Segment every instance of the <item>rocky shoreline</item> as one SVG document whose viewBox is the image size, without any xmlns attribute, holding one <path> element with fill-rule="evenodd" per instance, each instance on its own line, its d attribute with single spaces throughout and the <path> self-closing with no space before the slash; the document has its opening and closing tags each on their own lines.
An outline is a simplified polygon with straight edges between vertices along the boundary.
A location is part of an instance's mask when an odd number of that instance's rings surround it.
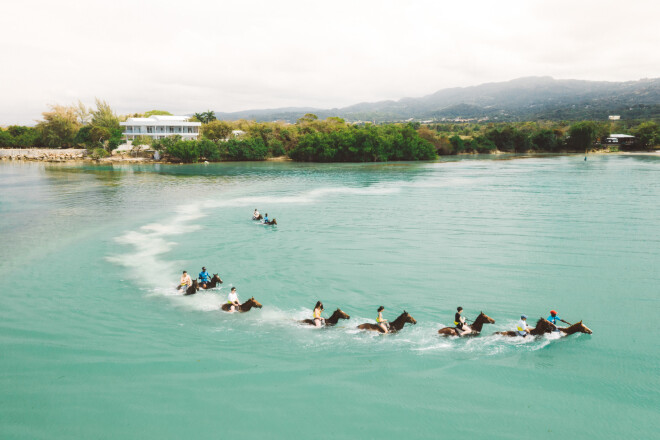
<svg viewBox="0 0 660 440">
<path fill-rule="evenodd" d="M 0 149 L 0 160 L 13 160 L 34 161 L 63 162 L 79 160 L 84 160 L 87 156 L 87 149 L 63 149 L 59 150 L 53 149 Z"/>
</svg>

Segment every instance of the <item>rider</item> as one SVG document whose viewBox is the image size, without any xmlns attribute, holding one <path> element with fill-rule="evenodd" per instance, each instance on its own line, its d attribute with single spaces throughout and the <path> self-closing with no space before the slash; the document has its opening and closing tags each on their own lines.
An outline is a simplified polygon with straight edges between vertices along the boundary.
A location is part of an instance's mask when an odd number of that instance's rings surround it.
<svg viewBox="0 0 660 440">
<path fill-rule="evenodd" d="M 388 320 L 383 318 L 382 313 L 385 309 L 384 306 L 380 306 L 377 311 L 378 311 L 378 315 L 377 320 L 376 318 L 377 323 L 383 331 L 384 333 L 388 333 L 389 331 L 389 324 Z"/>
<path fill-rule="evenodd" d="M 557 326 L 557 321 L 560 321 L 568 325 L 572 325 L 570 323 L 564 320 L 557 316 L 557 312 L 554 310 L 550 310 L 550 316 L 546 319 L 550 322 L 554 325 L 555 325 L 555 331 L 559 331 L 559 329 Z"/>
<path fill-rule="evenodd" d="M 457 306 L 457 311 L 455 314 L 455 319 L 454 324 L 459 332 L 459 334 L 461 334 L 466 333 L 470 331 L 469 327 L 467 326 L 465 318 L 461 315 L 463 308 L 459 306 L 458 308 Z"/>
<path fill-rule="evenodd" d="M 517 324 L 517 329 L 518 335 L 525 337 L 530 331 L 527 324 L 527 316 L 523 314 L 520 320 Z"/>
<path fill-rule="evenodd" d="M 321 301 L 317 301 L 313 313 L 313 318 L 314 324 L 316 327 L 320 327 L 321 325 L 325 325 L 325 320 L 321 315 L 321 314 L 324 309 L 324 307 Z"/>
<path fill-rule="evenodd" d="M 202 272 L 199 273 L 198 277 L 200 286 L 205 289 L 207 288 L 207 284 L 210 282 L 211 278 L 210 274 L 207 272 L 206 267 L 202 267 Z"/>
<path fill-rule="evenodd" d="M 238 297 L 236 291 L 236 287 L 232 287 L 230 292 L 228 296 L 228 304 L 230 304 L 230 311 L 234 312 L 234 311 L 238 310 L 236 309 L 241 306 L 241 304 L 238 299 Z"/>
<path fill-rule="evenodd" d="M 257 209 L 256 207 L 253 214 L 253 219 L 258 219 L 260 215 L 260 214 Z"/>
<path fill-rule="evenodd" d="M 191 286 L 192 286 L 192 281 L 190 277 L 187 272 L 187 271 L 184 270 L 180 280 L 180 283 L 176 290 L 180 290 L 185 285 L 186 289 Z"/>
<path fill-rule="evenodd" d="M 263 216 L 263 221 L 266 225 L 267 224 L 269 223 L 268 214 L 268 213 L 265 213 L 264 218 Z"/>
</svg>

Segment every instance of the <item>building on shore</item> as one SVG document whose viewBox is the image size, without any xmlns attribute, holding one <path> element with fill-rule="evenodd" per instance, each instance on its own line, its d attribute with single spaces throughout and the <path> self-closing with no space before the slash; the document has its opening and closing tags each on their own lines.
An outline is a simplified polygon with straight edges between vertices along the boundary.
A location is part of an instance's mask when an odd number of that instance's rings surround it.
<svg viewBox="0 0 660 440">
<path fill-rule="evenodd" d="M 633 145 L 636 140 L 635 136 L 624 134 L 610 134 L 610 136 L 606 139 L 605 143 L 608 144 L 627 146 Z"/>
<path fill-rule="evenodd" d="M 122 134 L 127 142 L 132 140 L 139 136 L 147 136 L 153 139 L 161 139 L 177 135 L 186 140 L 194 140 L 198 139 L 200 132 L 201 122 L 189 122 L 190 117 L 184 116 L 176 116 L 154 115 L 147 118 L 129 118 L 124 122 L 119 123 L 123 128 Z"/>
</svg>

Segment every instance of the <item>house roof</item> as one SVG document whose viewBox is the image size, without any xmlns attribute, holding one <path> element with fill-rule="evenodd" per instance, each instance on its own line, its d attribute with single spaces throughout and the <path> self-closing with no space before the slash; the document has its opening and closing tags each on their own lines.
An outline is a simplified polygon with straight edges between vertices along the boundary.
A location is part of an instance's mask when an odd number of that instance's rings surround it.
<svg viewBox="0 0 660 440">
<path fill-rule="evenodd" d="M 125 122 L 119 123 L 123 126 L 128 125 L 170 125 L 177 124 L 175 125 L 196 126 L 201 126 L 201 122 L 188 122 L 191 117 L 185 116 L 175 116 L 157 115 L 153 115 L 148 118 L 128 118 Z"/>
</svg>

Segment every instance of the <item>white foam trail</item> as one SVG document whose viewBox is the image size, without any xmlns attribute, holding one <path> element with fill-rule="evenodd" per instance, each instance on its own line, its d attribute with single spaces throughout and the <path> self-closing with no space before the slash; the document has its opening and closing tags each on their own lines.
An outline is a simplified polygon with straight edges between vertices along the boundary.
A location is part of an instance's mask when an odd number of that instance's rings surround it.
<svg viewBox="0 0 660 440">
<path fill-rule="evenodd" d="M 178 243 L 169 240 L 173 236 L 190 233 L 201 228 L 193 222 L 205 216 L 197 203 L 180 206 L 175 215 L 166 222 L 150 223 L 135 231 L 130 231 L 116 238 L 116 242 L 133 247 L 132 251 L 121 255 L 107 256 L 108 261 L 128 268 L 136 282 L 151 290 L 151 295 L 157 295 L 172 299 L 181 298 L 181 294 L 172 287 L 178 278 L 177 262 L 164 260 L 161 256 L 173 250 Z M 258 205 L 262 204 L 313 203 L 324 197 L 338 194 L 383 195 L 399 192 L 401 188 L 391 185 L 377 185 L 364 188 L 341 187 L 321 188 L 313 189 L 294 196 L 261 196 L 239 197 L 227 200 L 211 200 L 203 204 L 206 208 L 237 207 Z M 206 295 L 200 295 L 201 290 L 196 295 L 186 298 L 185 304 L 194 309 L 202 311 L 217 310 L 219 301 L 211 301 Z M 191 299 L 203 297 L 207 299 Z"/>
</svg>

